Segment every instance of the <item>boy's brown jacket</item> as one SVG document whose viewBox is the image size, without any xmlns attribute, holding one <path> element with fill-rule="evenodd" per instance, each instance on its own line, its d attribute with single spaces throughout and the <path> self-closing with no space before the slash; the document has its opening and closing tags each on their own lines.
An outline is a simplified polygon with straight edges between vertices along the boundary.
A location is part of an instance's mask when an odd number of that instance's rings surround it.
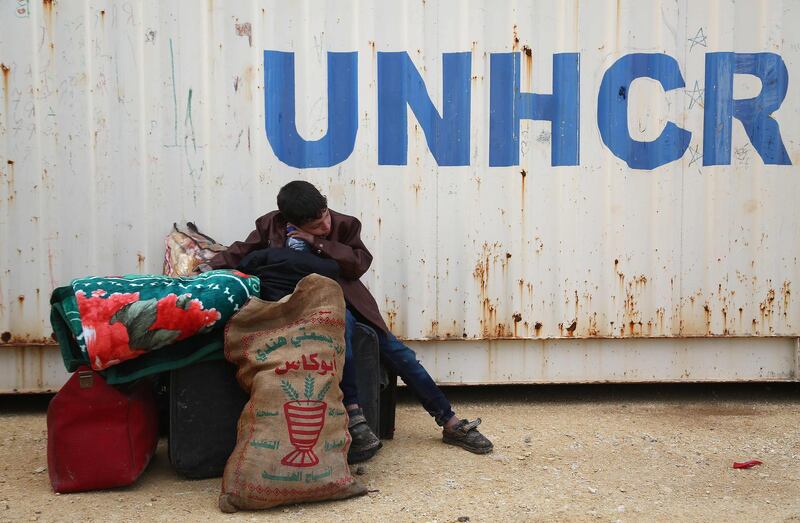
<svg viewBox="0 0 800 523">
<path fill-rule="evenodd" d="M 337 261 L 340 268 L 339 282 L 347 302 L 352 307 L 374 326 L 388 333 L 388 329 L 382 318 L 376 301 L 359 279 L 368 269 L 372 260 L 372 256 L 363 243 L 360 237 L 361 224 L 357 218 L 330 210 L 331 222 L 331 231 L 326 238 L 316 237 L 311 252 Z M 253 251 L 269 247 L 281 247 L 285 246 L 287 221 L 279 211 L 273 211 L 256 219 L 256 227 L 244 241 L 236 241 L 225 251 L 221 252 L 208 262 L 213 269 L 226 268 L 235 268 L 247 254 Z"/>
</svg>

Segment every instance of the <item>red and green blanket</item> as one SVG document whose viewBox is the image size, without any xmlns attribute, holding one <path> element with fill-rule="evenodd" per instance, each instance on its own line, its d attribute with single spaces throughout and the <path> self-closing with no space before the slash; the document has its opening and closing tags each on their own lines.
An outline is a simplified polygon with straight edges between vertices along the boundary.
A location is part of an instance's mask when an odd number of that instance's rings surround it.
<svg viewBox="0 0 800 523">
<path fill-rule="evenodd" d="M 96 370 L 102 370 L 196 335 L 200 335 L 222 326 L 250 297 L 259 295 L 260 285 L 259 279 L 237 271 L 217 270 L 190 277 L 172 277 L 153 275 L 133 275 L 106 277 L 90 277 L 73 280 L 70 286 L 56 289 L 51 299 L 52 310 L 51 319 L 69 370 L 72 365 L 63 349 L 63 343 L 77 344 L 80 354 L 76 359 L 82 359 Z M 65 335 L 72 339 L 64 340 Z"/>
</svg>

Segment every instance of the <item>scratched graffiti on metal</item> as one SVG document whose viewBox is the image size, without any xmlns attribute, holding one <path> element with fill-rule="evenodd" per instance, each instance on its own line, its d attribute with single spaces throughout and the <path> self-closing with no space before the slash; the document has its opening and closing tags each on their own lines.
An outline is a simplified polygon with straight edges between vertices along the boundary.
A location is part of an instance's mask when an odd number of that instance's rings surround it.
<svg viewBox="0 0 800 523">
<path fill-rule="evenodd" d="M 29 0 L 16 0 L 16 4 L 15 13 L 17 17 L 22 18 L 26 18 L 30 16 L 29 9 Z"/>
</svg>

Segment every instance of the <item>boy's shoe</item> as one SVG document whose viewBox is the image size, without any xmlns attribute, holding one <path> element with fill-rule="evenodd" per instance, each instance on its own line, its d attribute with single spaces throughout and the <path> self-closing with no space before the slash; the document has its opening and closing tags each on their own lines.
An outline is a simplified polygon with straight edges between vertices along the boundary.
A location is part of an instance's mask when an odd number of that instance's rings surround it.
<svg viewBox="0 0 800 523">
<path fill-rule="evenodd" d="M 348 453 L 348 463 L 357 463 L 365 461 L 372 458 L 382 446 L 381 442 L 371 430 L 361 408 L 348 411 L 349 419 L 348 429 L 352 440 Z"/>
<path fill-rule="evenodd" d="M 478 454 L 490 453 L 493 449 L 493 445 L 489 439 L 484 436 L 477 430 L 477 426 L 481 423 L 481 419 L 479 418 L 471 422 L 466 419 L 461 419 L 453 430 L 443 429 L 442 436 L 443 443 L 459 446 L 471 452 Z"/>
</svg>

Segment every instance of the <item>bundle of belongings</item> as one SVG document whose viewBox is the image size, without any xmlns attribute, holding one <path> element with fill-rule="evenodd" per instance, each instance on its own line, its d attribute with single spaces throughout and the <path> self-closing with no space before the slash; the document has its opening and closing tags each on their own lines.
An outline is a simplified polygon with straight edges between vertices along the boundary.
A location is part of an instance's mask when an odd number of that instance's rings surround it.
<svg viewBox="0 0 800 523">
<path fill-rule="evenodd" d="M 249 297 L 259 295 L 260 285 L 259 279 L 237 271 L 217 270 L 190 277 L 173 277 L 154 275 L 130 275 L 118 277 L 90 277 L 73 280 L 71 286 L 56 288 L 51 298 L 51 320 L 67 369 L 73 372 L 78 365 L 85 364 L 98 371 L 105 370 L 183 341 L 194 336 L 218 331 L 235 312 L 243 306 Z M 137 366 L 141 367 L 143 360 L 139 360 Z"/>
<path fill-rule="evenodd" d="M 333 280 L 339 271 L 336 262 L 282 247 L 253 252 L 241 265 L 248 273 L 237 270 L 216 270 L 190 276 L 134 275 L 78 278 L 54 291 L 51 300 L 51 321 L 65 365 L 73 375 L 51 402 L 48 411 L 48 461 L 51 483 L 56 492 L 74 492 L 130 485 L 140 476 L 154 453 L 158 439 L 156 402 L 149 376 L 205 360 L 225 358 L 238 367 L 237 381 L 250 398 L 240 416 L 236 446 L 225 467 L 219 506 L 224 512 L 272 507 L 280 504 L 327 499 L 341 499 L 367 492 L 350 474 L 347 461 L 350 439 L 340 385 L 344 363 L 344 299 L 340 286 Z M 205 257 L 190 249 L 171 259 L 169 267 L 196 267 Z M 194 257 L 192 261 L 180 260 L 180 256 Z"/>
<path fill-rule="evenodd" d="M 227 250 L 225 246 L 218 243 L 208 236 L 200 232 L 195 224 L 191 222 L 179 224 L 174 222 L 172 232 L 165 238 L 165 256 L 162 274 L 170 276 L 187 276 L 195 273 L 197 266 L 207 262 L 218 253 Z"/>
<path fill-rule="evenodd" d="M 152 382 L 143 378 L 206 359 L 222 357 L 223 328 L 228 319 L 253 296 L 258 296 L 260 285 L 258 278 L 234 271 L 221 270 L 190 277 L 174 278 L 156 275 L 138 275 L 78 278 L 68 286 L 55 289 L 51 297 L 51 322 L 67 370 L 75 373 L 52 401 L 48 409 L 48 460 L 51 482 L 56 492 L 70 492 L 128 485 L 137 479 L 154 453 L 158 438 L 157 421 L 158 415 Z"/>
</svg>

